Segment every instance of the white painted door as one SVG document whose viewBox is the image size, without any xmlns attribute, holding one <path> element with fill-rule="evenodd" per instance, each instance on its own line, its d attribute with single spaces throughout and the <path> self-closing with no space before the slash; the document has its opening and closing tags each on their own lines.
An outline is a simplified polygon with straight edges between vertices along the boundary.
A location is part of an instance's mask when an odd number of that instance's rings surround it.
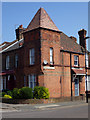
<svg viewBox="0 0 90 120">
<path fill-rule="evenodd" d="M 75 80 L 75 96 L 79 96 L 79 79 L 77 77 Z"/>
</svg>

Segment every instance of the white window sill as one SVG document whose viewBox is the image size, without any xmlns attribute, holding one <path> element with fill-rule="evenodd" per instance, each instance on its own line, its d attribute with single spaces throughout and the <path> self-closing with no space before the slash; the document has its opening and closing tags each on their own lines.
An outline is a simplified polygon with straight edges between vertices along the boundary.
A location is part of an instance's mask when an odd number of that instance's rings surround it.
<svg viewBox="0 0 90 120">
<path fill-rule="evenodd" d="M 56 67 L 45 66 L 44 65 L 43 69 L 48 69 L 51 70 L 49 69 L 54 70 L 55 68 Z"/>
</svg>

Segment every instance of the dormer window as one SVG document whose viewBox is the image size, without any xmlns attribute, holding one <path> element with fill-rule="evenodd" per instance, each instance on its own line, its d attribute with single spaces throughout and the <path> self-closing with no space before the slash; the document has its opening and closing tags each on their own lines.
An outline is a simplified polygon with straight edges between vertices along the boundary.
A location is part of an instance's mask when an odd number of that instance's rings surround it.
<svg viewBox="0 0 90 120">
<path fill-rule="evenodd" d="M 78 66 L 78 56 L 76 55 L 74 55 L 74 66 Z"/>
<path fill-rule="evenodd" d="M 6 69 L 9 69 L 10 66 L 9 65 L 10 60 L 9 56 L 6 56 Z"/>
</svg>

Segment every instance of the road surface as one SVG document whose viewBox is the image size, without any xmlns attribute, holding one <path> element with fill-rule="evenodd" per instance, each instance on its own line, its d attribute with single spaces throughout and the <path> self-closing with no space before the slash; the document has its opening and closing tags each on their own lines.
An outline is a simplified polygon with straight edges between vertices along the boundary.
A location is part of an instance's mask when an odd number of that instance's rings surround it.
<svg viewBox="0 0 90 120">
<path fill-rule="evenodd" d="M 78 104 L 74 105 L 76 104 L 72 105 L 74 104 L 67 106 L 61 106 L 57 104 L 56 104 L 53 106 L 49 106 L 45 105 L 47 106 L 43 106 L 39 107 L 41 106 L 36 106 L 36 107 L 35 109 L 31 109 L 31 107 L 29 110 L 29 105 L 27 109 L 21 108 L 23 109 L 19 109 L 15 111 L 15 110 L 5 112 L 4 110 L 2 113 L 2 117 L 5 118 L 88 118 L 88 104 L 84 103 L 85 104 Z"/>
</svg>

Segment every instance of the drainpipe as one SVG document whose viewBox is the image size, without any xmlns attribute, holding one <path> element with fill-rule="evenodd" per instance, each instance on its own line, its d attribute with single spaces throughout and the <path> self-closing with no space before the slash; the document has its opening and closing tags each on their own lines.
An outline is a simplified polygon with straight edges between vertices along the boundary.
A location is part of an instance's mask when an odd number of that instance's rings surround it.
<svg viewBox="0 0 90 120">
<path fill-rule="evenodd" d="M 62 87 L 63 83 L 62 83 L 64 80 L 64 66 L 62 66 L 62 74 L 61 83 L 61 98 L 63 95 L 62 91 L 63 92 L 65 91 L 63 90 L 62 89 L 63 88 L 65 87 Z M 62 52 L 62 65 L 64 65 L 64 63 L 63 60 L 64 62 L 63 57 L 63 50 Z"/>
<path fill-rule="evenodd" d="M 73 97 L 72 88 L 72 54 L 70 52 L 70 66 L 71 78 L 71 101 L 73 101 Z"/>
<path fill-rule="evenodd" d="M 85 67 L 86 77 L 85 75 L 86 79 L 86 103 L 88 103 L 88 95 L 87 82 L 87 72 L 86 59 L 86 47 L 85 49 Z"/>
</svg>

